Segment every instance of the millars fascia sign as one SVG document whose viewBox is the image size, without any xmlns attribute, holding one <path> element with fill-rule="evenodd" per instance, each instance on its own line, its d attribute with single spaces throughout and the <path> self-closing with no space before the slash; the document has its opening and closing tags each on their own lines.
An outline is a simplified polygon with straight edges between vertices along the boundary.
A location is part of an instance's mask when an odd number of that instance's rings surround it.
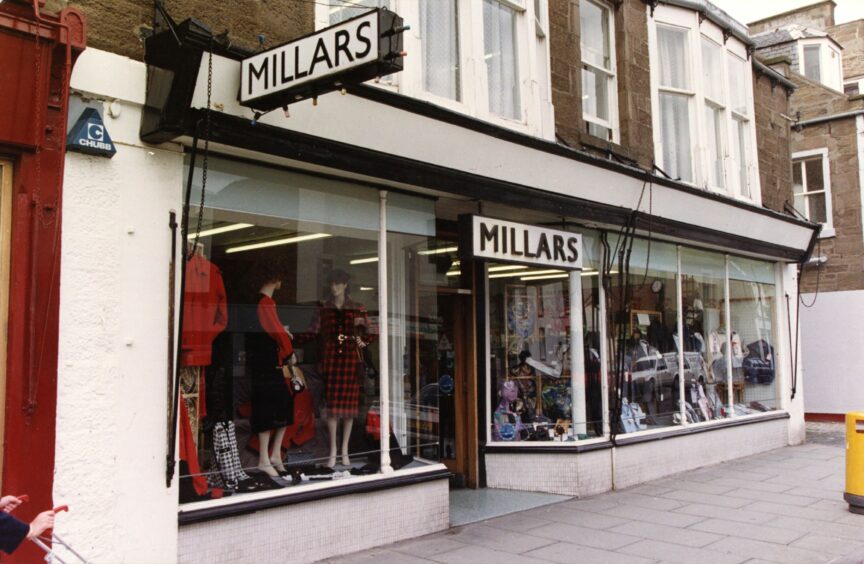
<svg viewBox="0 0 864 564">
<path fill-rule="evenodd" d="M 261 111 L 267 111 L 301 100 L 402 70 L 403 41 L 402 34 L 406 29 L 400 16 L 386 9 L 379 8 L 315 33 L 256 54 L 241 61 L 241 81 L 240 104 Z"/>
<path fill-rule="evenodd" d="M 461 217 L 463 240 L 462 249 L 471 249 L 471 258 L 480 258 L 545 266 L 571 270 L 583 268 L 581 234 L 489 218 L 477 215 Z M 465 236 L 470 237 L 470 242 L 465 240 Z"/>
</svg>

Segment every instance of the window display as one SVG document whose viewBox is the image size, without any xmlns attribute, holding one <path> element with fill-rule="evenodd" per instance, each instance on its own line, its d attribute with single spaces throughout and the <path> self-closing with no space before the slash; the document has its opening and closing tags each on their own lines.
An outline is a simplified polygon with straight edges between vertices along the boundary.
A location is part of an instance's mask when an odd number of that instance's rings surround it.
<svg viewBox="0 0 864 564">
<path fill-rule="evenodd" d="M 600 373 L 598 275 L 596 267 L 596 239 L 585 236 L 583 240 L 585 270 L 572 272 L 524 265 L 489 263 L 487 267 L 489 290 L 490 401 L 491 405 L 490 440 L 498 442 L 539 441 L 574 441 L 603 435 L 602 398 Z M 574 329 L 581 332 L 582 345 L 574 351 L 570 309 L 574 299 L 583 304 L 581 324 Z M 582 363 L 576 363 L 577 373 L 573 373 L 573 354 L 581 355 Z"/>
<path fill-rule="evenodd" d="M 626 281 L 615 265 L 608 281 L 607 296 L 613 329 L 610 333 L 610 364 L 610 380 L 620 385 L 619 396 L 610 397 L 610 408 L 613 414 L 617 413 L 617 421 L 611 421 L 620 434 L 673 425 L 681 423 L 681 410 L 679 378 L 679 353 L 682 341 L 679 332 L 678 316 L 677 249 L 672 245 L 642 240 L 635 240 L 630 255 L 630 274 Z M 698 379 L 698 374 L 685 365 L 685 387 Z M 622 301 L 622 293 L 629 295 L 629 301 Z M 692 414 L 685 401 L 685 414 Z M 610 239 L 611 249 L 615 249 L 615 239 Z M 685 332 L 683 341 L 690 338 L 689 332 Z M 609 385 L 613 394 L 617 386 Z M 627 335 L 626 340 L 614 336 Z"/>
<path fill-rule="evenodd" d="M 735 413 L 739 415 L 779 409 L 776 379 L 775 338 L 775 312 L 776 302 L 773 264 L 735 257 L 729 257 L 729 270 L 730 316 L 733 332 L 733 365 L 740 383 L 733 396 Z"/>
<path fill-rule="evenodd" d="M 194 501 L 225 495 L 262 491 L 379 472 L 380 465 L 379 276 L 380 195 L 377 190 L 327 179 L 210 157 L 204 209 L 193 209 L 190 215 L 189 247 L 194 251 L 188 263 L 184 299 L 180 368 L 182 385 L 181 420 L 181 501 Z M 435 447 L 419 451 L 404 410 L 391 408 L 391 466 L 397 469 L 438 459 L 437 433 L 425 438 Z M 420 200 L 399 196 L 391 203 L 394 227 L 404 236 L 424 241 L 434 233 L 434 208 Z M 391 328 L 405 327 L 413 293 L 403 262 L 391 261 L 393 286 L 401 289 L 390 297 L 391 340 L 404 334 Z M 398 405 L 409 392 L 392 384 L 404 375 L 405 365 L 391 361 L 391 396 Z M 437 393 L 424 402 L 427 418 L 437 418 Z M 416 221 L 420 215 L 433 221 Z"/>
</svg>

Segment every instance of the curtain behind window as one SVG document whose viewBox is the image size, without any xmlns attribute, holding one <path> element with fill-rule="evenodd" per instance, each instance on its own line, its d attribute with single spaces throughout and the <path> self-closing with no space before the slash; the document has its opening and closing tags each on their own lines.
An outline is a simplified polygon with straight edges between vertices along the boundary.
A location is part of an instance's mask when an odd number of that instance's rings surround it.
<svg viewBox="0 0 864 564">
<path fill-rule="evenodd" d="M 501 4 L 496 0 L 484 0 L 483 12 L 484 16 L 484 51 L 487 69 L 489 112 L 513 119 L 520 119 L 519 77 L 517 68 L 516 31 L 516 14 L 514 10 Z"/>
<path fill-rule="evenodd" d="M 455 100 L 461 100 L 459 39 L 458 34 L 458 13 L 456 0 L 422 0 L 420 8 L 424 90 L 439 96 Z"/>
</svg>

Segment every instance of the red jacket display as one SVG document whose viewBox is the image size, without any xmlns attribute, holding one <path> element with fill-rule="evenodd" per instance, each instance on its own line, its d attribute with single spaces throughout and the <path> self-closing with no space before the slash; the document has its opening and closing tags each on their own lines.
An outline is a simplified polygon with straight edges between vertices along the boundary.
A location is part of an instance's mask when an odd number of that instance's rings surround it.
<svg viewBox="0 0 864 564">
<path fill-rule="evenodd" d="M 199 254 L 194 254 L 187 264 L 183 314 L 183 329 L 181 347 L 181 366 L 209 366 L 212 362 L 212 342 L 226 327 L 228 319 L 227 308 L 227 298 L 221 273 L 218 267 Z"/>
</svg>

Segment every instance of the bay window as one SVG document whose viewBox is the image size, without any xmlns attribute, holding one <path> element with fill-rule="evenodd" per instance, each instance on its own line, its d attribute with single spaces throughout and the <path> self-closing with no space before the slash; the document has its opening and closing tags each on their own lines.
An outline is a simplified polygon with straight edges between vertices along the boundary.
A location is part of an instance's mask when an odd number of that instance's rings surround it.
<svg viewBox="0 0 864 564">
<path fill-rule="evenodd" d="M 461 100 L 461 78 L 458 5 L 456 0 L 422 0 L 420 4 L 420 28 L 423 69 L 423 86 L 424 90 L 435 95 L 457 101 Z"/>
<path fill-rule="evenodd" d="M 554 139 L 554 123 L 552 115 L 547 2 L 543 0 L 361 0 L 349 3 L 342 0 L 324 0 L 316 3 L 316 27 L 320 29 L 363 14 L 366 10 L 381 7 L 397 12 L 411 28 L 402 35 L 406 54 L 403 71 L 373 81 L 376 86 L 502 126 L 549 140 Z M 614 98 L 603 102 L 614 110 Z M 614 86 L 607 89 L 614 94 Z"/>
<path fill-rule="evenodd" d="M 838 91 L 843 91 L 842 56 L 839 47 L 828 38 L 816 38 L 799 41 L 799 72 L 811 80 Z"/>
<path fill-rule="evenodd" d="M 660 130 L 660 156 L 661 168 L 672 177 L 687 182 L 692 181 L 692 162 L 690 132 L 690 101 L 694 96 L 688 71 L 689 59 L 689 45 L 688 30 L 667 26 L 657 26 L 657 41 L 659 56 L 659 82 L 658 87 Z"/>
<path fill-rule="evenodd" d="M 677 7 L 658 6 L 649 22 L 649 45 L 652 64 L 652 95 L 654 122 L 655 159 L 661 169 L 672 178 L 730 196 L 758 202 L 759 194 L 753 107 L 752 74 L 745 44 L 735 36 L 731 36 L 710 21 L 701 21 L 698 13 Z"/>
<path fill-rule="evenodd" d="M 586 123 L 588 133 L 612 141 L 617 141 L 617 90 L 615 68 L 613 15 L 610 7 L 603 3 L 592 0 L 581 0 L 579 7 L 582 69 L 581 74 L 583 109 L 583 118 Z"/>
<path fill-rule="evenodd" d="M 520 85 L 517 55 L 517 29 L 516 25 L 517 13 L 513 8 L 497 0 L 483 0 L 484 59 L 486 64 L 489 112 L 511 119 L 520 119 Z"/>
</svg>

